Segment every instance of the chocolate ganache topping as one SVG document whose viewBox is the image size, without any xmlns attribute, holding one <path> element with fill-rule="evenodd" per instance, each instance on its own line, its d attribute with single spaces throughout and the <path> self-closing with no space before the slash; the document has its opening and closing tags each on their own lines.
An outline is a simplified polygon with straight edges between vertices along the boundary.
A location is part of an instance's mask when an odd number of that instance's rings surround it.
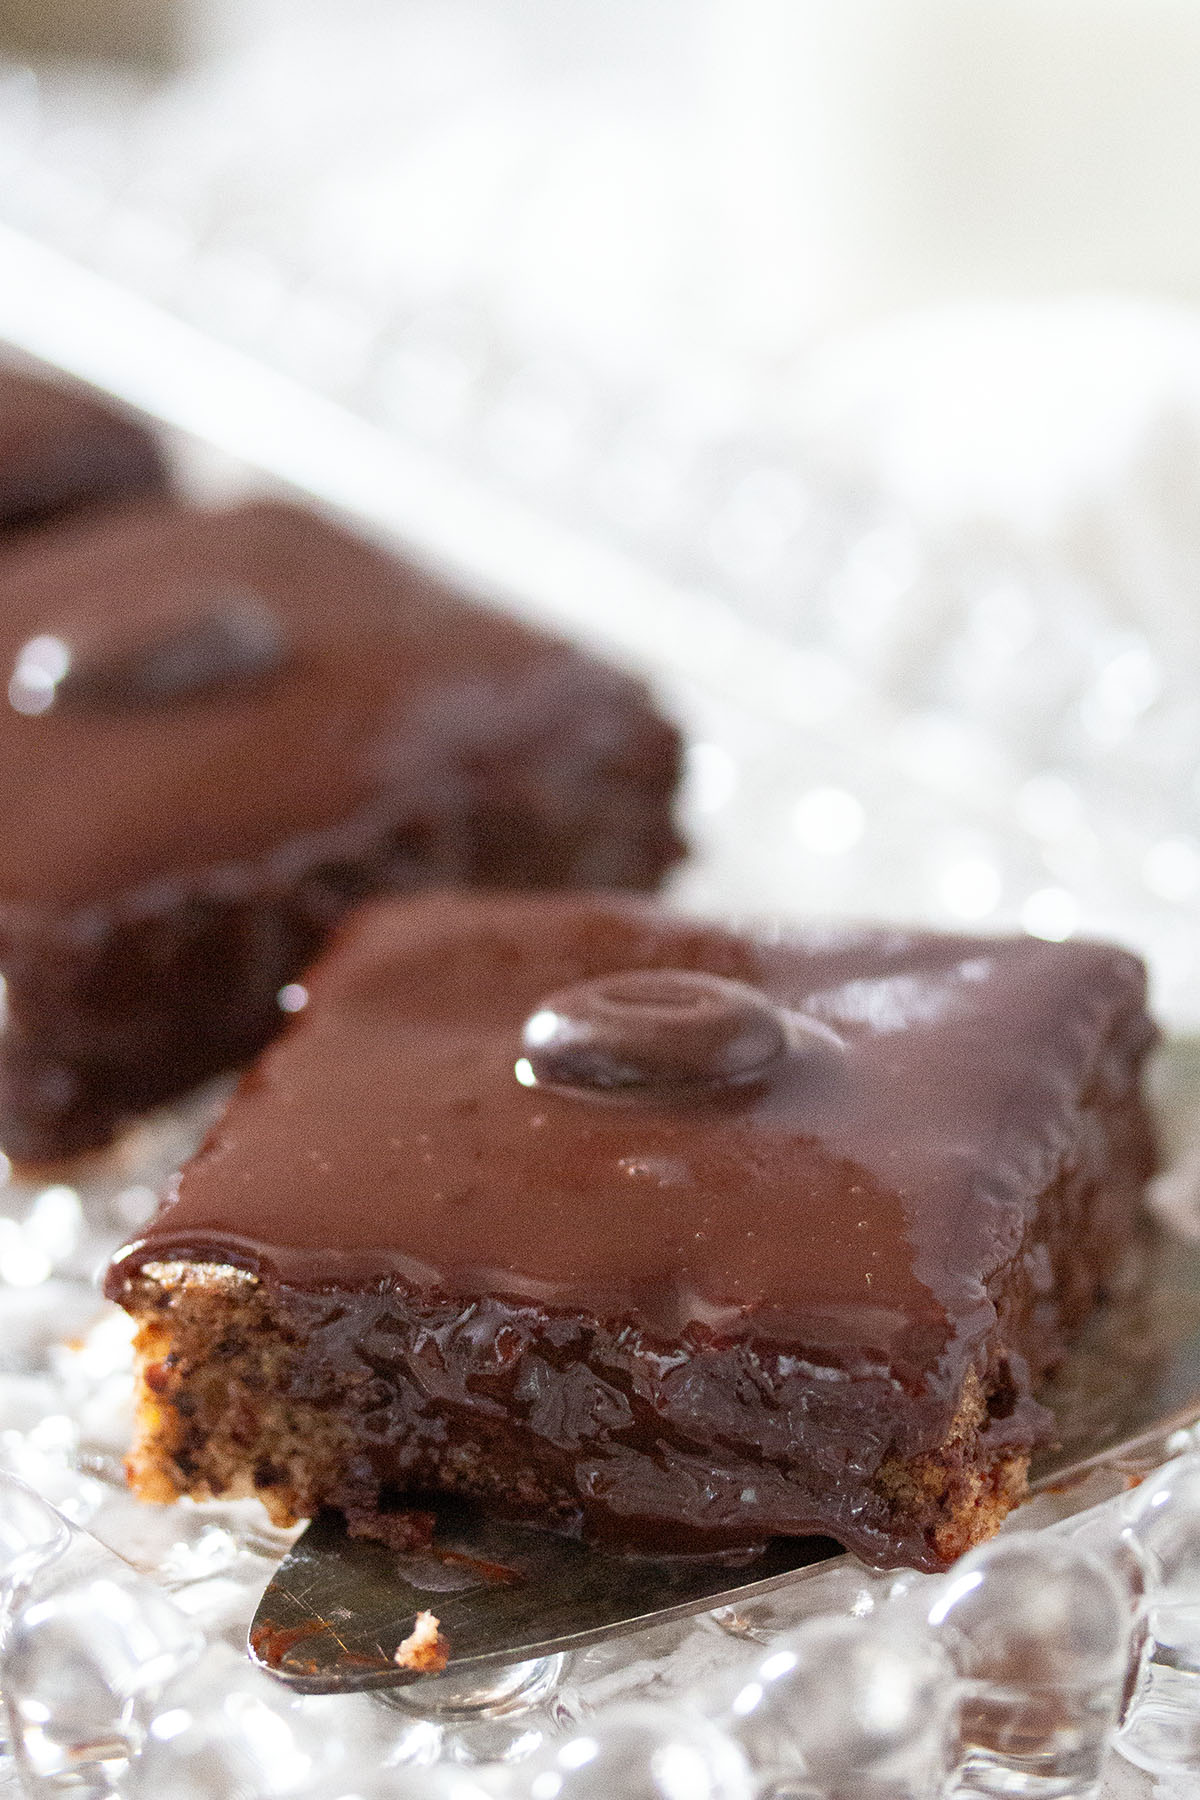
<svg viewBox="0 0 1200 1800">
<path fill-rule="evenodd" d="M 995 1314 L 984 1283 L 1010 1263 L 1038 1193 L 1059 1176 L 1054 1154 L 1092 1104 L 1124 1104 L 1128 1069 L 1093 1022 L 1106 1020 L 1114 1045 L 1145 1048 L 1144 977 L 1134 959 L 1103 947 L 875 931 L 751 938 L 607 897 L 437 897 L 366 910 L 305 982 L 311 999 L 185 1171 L 155 1222 L 112 1266 L 107 1291 L 118 1297 L 145 1262 L 187 1256 L 241 1263 L 272 1283 L 328 1291 L 396 1286 L 464 1301 L 500 1294 L 512 1303 L 629 1321 L 661 1338 L 695 1327 L 805 1345 L 808 1354 L 878 1368 L 922 1388 L 951 1337 L 973 1346 Z M 779 1021 L 790 1043 L 759 1082 L 639 1091 L 636 1102 L 603 1104 L 604 1090 L 539 1082 L 526 1041 L 533 1086 L 514 1076 L 524 1020 L 561 1015 L 636 969 L 721 979 L 739 998 L 749 988 L 765 1012 L 764 1054 Z"/>
<path fill-rule="evenodd" d="M 522 1086 L 545 1085 L 596 1092 L 632 1094 L 742 1087 L 763 1079 L 788 1050 L 784 1017 L 765 995 L 743 983 L 698 971 L 667 968 L 622 971 L 575 984 L 548 997 L 525 1022 L 521 1040 L 525 1054 L 515 1067 Z"/>
<path fill-rule="evenodd" d="M 287 652 L 286 634 L 279 619 L 264 602 L 248 590 L 202 594 L 164 602 L 162 610 L 141 616 L 131 627 L 110 621 L 103 629 L 43 633 L 28 640 L 18 652 L 8 686 L 8 698 L 15 711 L 30 717 L 52 712 L 126 711 L 173 704 L 220 689 L 270 676 L 282 666 Z"/>
</svg>

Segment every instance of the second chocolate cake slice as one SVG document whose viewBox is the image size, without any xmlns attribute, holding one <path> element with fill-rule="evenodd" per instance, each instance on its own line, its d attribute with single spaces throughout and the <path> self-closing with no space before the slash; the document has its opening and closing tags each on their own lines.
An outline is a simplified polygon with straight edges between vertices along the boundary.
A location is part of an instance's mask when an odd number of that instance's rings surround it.
<svg viewBox="0 0 1200 1800">
<path fill-rule="evenodd" d="M 160 507 L 128 513 L 10 555 L 0 570 L 0 651 L 8 686 L 0 705 L 0 965 L 8 1011 L 0 1041 L 0 1147 L 23 1160 L 49 1157 L 104 1142 L 125 1117 L 253 1054 L 283 1021 L 277 1000 L 348 907 L 363 896 L 439 883 L 511 887 L 652 886 L 680 853 L 671 818 L 680 743 L 639 684 L 568 645 L 455 595 L 444 584 L 308 512 L 260 503 L 220 513 Z"/>
<path fill-rule="evenodd" d="M 446 1490 L 625 1547 L 682 1549 L 752 1543 L 776 1534 L 828 1533 L 876 1563 L 939 1568 L 993 1530 L 1022 1494 L 1031 1449 L 1053 1430 L 1034 1393 L 1128 1251 L 1153 1150 L 1138 1077 L 1152 1038 L 1137 959 L 1102 945 L 875 932 L 749 937 L 617 899 L 434 897 L 360 913 L 311 979 L 307 1007 L 248 1079 L 146 1234 L 113 1263 L 107 1287 L 139 1320 L 140 1418 L 130 1477 L 145 1498 L 256 1492 L 283 1523 L 333 1504 L 368 1533 L 402 1533 L 404 1496 Z"/>
</svg>

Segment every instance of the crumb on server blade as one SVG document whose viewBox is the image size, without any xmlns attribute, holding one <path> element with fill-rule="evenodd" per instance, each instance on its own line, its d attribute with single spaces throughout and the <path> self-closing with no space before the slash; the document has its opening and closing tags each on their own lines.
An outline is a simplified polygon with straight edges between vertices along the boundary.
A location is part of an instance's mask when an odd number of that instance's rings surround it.
<svg viewBox="0 0 1200 1800">
<path fill-rule="evenodd" d="M 441 1633 L 439 1620 L 431 1611 L 425 1610 L 417 1614 L 413 1630 L 397 1648 L 394 1659 L 398 1667 L 415 1673 L 436 1674 L 444 1672 L 449 1660 L 449 1647 Z"/>
</svg>

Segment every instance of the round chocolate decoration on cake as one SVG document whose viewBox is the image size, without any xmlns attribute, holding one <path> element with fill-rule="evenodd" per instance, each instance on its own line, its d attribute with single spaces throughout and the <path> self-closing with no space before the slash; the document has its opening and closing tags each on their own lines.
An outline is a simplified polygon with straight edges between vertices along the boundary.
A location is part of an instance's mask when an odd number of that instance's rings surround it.
<svg viewBox="0 0 1200 1800">
<path fill-rule="evenodd" d="M 523 1057 L 516 1072 L 525 1085 L 539 1084 L 604 1092 L 673 1091 L 743 1086 L 763 1078 L 787 1050 L 787 1034 L 781 1014 L 761 993 L 744 984 L 710 974 L 674 969 L 617 972 L 579 983 L 550 996 L 525 1023 L 522 1036 Z"/>
<path fill-rule="evenodd" d="M 274 613 L 253 594 L 237 592 L 199 597 L 189 609 L 176 608 L 101 635 L 84 633 L 43 634 L 28 641 L 18 653 L 9 682 L 8 698 L 15 711 L 28 715 L 85 711 L 125 711 L 168 704 L 273 674 L 286 659 L 286 633 Z"/>
</svg>

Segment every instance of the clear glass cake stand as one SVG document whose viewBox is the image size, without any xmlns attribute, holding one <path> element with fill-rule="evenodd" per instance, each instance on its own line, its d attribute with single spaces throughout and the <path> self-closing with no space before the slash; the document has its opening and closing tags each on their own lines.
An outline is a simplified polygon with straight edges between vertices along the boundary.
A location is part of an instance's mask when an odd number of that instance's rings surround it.
<svg viewBox="0 0 1200 1800">
<path fill-rule="evenodd" d="M 574 633 L 649 676 L 690 737 L 684 819 L 695 853 L 675 884 L 681 903 L 730 915 L 884 917 L 1063 938 L 1083 929 L 1119 938 L 1148 956 L 1161 1015 L 1180 1033 L 1200 1021 L 1200 323 L 1180 311 L 1086 301 L 913 320 L 764 364 L 681 299 L 697 254 L 686 176 L 639 116 L 621 129 L 596 95 L 570 139 L 576 173 L 623 147 L 659 199 L 640 227 L 663 253 L 654 305 L 633 306 L 627 228 L 599 207 L 587 219 L 583 287 L 618 249 L 627 284 L 588 320 L 545 277 L 579 191 L 555 182 L 542 153 L 559 105 L 529 116 L 523 78 L 494 78 L 486 114 L 511 151 L 491 190 L 493 230 L 455 238 L 434 267 L 388 219 L 389 195 L 402 194 L 408 222 L 439 213 L 462 224 L 463 171 L 479 153 L 465 100 L 442 133 L 388 134 L 385 74 L 364 100 L 330 75 L 330 39 L 304 29 L 272 61 L 265 29 L 223 60 L 154 89 L 107 87 L 0 66 L 0 340 L 120 394 L 164 423 L 196 493 L 290 486 L 465 580 L 487 598 Z M 119 1477 L 130 1395 L 126 1322 L 97 1299 L 92 1277 L 220 1101 L 214 1092 L 132 1133 L 108 1160 L 32 1186 L 0 1171 L 0 1553 L 29 1541 L 3 1678 L 23 1780 L 33 1793 L 403 1794 L 405 1771 L 449 1769 L 514 1795 L 632 1794 L 646 1756 L 621 1723 L 584 1791 L 554 1757 L 618 1701 L 664 1706 L 668 1748 L 691 1743 L 675 1709 L 701 1706 L 718 1738 L 690 1744 L 720 1793 L 835 1793 L 836 1780 L 764 1763 L 720 1774 L 736 1699 L 787 1634 L 813 1617 L 912 1619 L 916 1590 L 849 1565 L 748 1611 L 673 1625 L 584 1653 L 570 1668 L 526 1669 L 484 1695 L 418 1689 L 396 1701 L 301 1702 L 279 1717 L 240 1666 L 256 1593 L 288 1542 L 251 1505 L 136 1508 Z M 1196 1661 L 1183 1627 L 1140 1666 L 1155 1705 L 1106 1777 L 1113 1793 L 1139 1790 L 1135 1764 L 1169 1783 L 1200 1767 L 1183 1731 Z M 146 1656 L 66 1602 L 131 1571 L 175 1605 L 168 1621 L 138 1614 Z M 1192 1444 L 1185 1422 L 1087 1489 L 1109 1564 L 1133 1530 L 1115 1491 Z M 1002 390 L 1026 425 L 986 472 L 956 462 L 956 395 L 991 418 Z M 1158 1197 L 1182 1243 L 1197 1229 L 1191 1090 L 1171 1100 L 1178 1149 Z M 972 1772 L 967 1792 L 1084 1793 L 1048 1765 Z M 356 57 L 377 31 L 395 69 L 401 23 L 366 5 L 353 11 Z M 936 1791 L 914 1726 L 888 1795 Z M 77 1527 L 58 1558 L 34 1555 L 45 1520 L 15 1480 Z M 212 1735 L 229 1695 L 239 1697 L 244 1766 L 221 1760 Z M 1163 1514 L 1191 1518 L 1186 1467 Z M 1023 1523 L 1055 1532 L 1049 1500 Z M 426 72 L 440 42 L 424 14 Z"/>
</svg>

